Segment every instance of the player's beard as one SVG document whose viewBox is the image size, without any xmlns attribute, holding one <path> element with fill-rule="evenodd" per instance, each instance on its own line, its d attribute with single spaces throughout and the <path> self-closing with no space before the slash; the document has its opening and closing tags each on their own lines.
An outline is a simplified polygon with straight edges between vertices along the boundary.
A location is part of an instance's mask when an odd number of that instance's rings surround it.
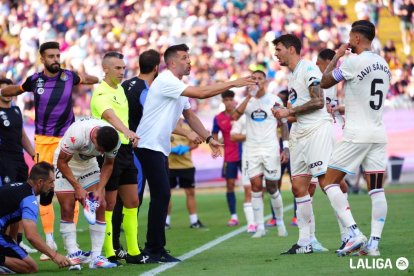
<svg viewBox="0 0 414 276">
<path fill-rule="evenodd" d="M 50 72 L 52 73 L 56 73 L 59 72 L 61 68 L 60 69 L 60 64 L 56 63 L 49 65 L 45 65 L 46 69 Z"/>
<path fill-rule="evenodd" d="M 356 47 L 351 45 L 350 44 L 350 49 L 352 53 L 356 53 Z"/>
</svg>

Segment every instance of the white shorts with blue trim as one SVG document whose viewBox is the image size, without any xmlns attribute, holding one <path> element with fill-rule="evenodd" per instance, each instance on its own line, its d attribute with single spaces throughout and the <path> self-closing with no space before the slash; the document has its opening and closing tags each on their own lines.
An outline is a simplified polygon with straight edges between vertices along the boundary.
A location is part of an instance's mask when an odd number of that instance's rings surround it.
<svg viewBox="0 0 414 276">
<path fill-rule="evenodd" d="M 69 163 L 69 166 L 72 171 L 73 175 L 80 185 L 85 189 L 86 189 L 98 183 L 100 179 L 100 169 L 96 158 L 92 158 L 83 162 L 75 162 L 71 160 Z M 54 191 L 57 193 L 74 192 L 74 189 L 67 179 L 63 177 L 62 173 L 58 169 L 55 163 L 55 176 L 56 178 Z"/>
<path fill-rule="evenodd" d="M 329 163 L 329 168 L 335 169 L 344 172 L 348 174 L 355 174 L 358 170 L 359 166 L 362 165 L 364 171 L 368 173 L 373 173 L 377 172 L 380 173 L 385 171 L 386 167 L 386 143 L 356 143 L 341 141 L 336 146 L 333 152 L 331 159 Z"/>
<path fill-rule="evenodd" d="M 250 179 L 255 177 L 264 175 L 264 178 L 268 180 L 278 180 L 281 178 L 280 151 L 279 145 L 277 141 L 275 141 L 275 145 L 268 147 L 252 147 L 244 146 L 243 157 L 242 156 L 243 162 L 242 166 Z"/>
<path fill-rule="evenodd" d="M 294 137 L 288 142 L 294 146 L 290 148 L 291 171 L 292 177 L 307 176 L 317 177 L 326 173 L 329 160 L 334 146 L 335 140 L 332 124 L 330 121 L 326 121 L 319 126 L 306 136 L 300 138 Z"/>
</svg>

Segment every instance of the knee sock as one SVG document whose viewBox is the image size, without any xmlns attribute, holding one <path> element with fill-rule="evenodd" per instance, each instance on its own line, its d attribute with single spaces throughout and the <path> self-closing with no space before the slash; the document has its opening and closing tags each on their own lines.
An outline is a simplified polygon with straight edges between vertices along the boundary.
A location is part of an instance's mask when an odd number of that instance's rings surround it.
<svg viewBox="0 0 414 276">
<path fill-rule="evenodd" d="M 349 238 L 347 237 L 349 237 L 347 228 L 344 226 L 343 225 L 341 221 L 338 216 L 337 214 L 336 216 L 339 227 L 341 237 L 341 241 L 344 242 Z M 346 198 L 347 200 L 348 194 L 346 193 L 344 193 L 344 195 Z"/>
<path fill-rule="evenodd" d="M 63 240 L 64 246 L 68 254 L 72 254 L 78 251 L 79 249 L 77 244 L 76 235 L 76 227 L 74 223 L 72 222 L 68 222 L 60 220 L 60 232 Z"/>
<path fill-rule="evenodd" d="M 39 211 L 43 228 L 47 240 L 51 238 L 53 241 L 54 224 L 55 216 L 53 206 L 53 204 L 48 204 L 50 205 L 44 206 L 39 204 Z"/>
<path fill-rule="evenodd" d="M 245 214 L 246 220 L 248 225 L 252 225 L 255 224 L 254 217 L 253 209 L 252 204 L 251 202 L 245 202 L 243 205 L 243 209 Z"/>
<path fill-rule="evenodd" d="M 236 213 L 236 201 L 235 192 L 227 192 L 226 195 L 228 207 L 231 215 L 237 214 Z"/>
<path fill-rule="evenodd" d="M 190 224 L 193 224 L 198 222 L 198 217 L 197 213 L 193 213 L 195 214 L 190 214 L 189 217 Z"/>
<path fill-rule="evenodd" d="M 93 261 L 97 257 L 101 255 L 102 253 L 102 249 L 105 237 L 106 222 L 96 221 L 97 222 L 93 225 L 89 225 L 90 234 L 91 242 L 91 260 Z"/>
<path fill-rule="evenodd" d="M 258 230 L 264 230 L 264 216 L 263 211 L 264 205 L 263 201 L 262 192 L 251 192 L 252 198 L 252 205 L 254 216 L 255 221 Z"/>
<path fill-rule="evenodd" d="M 282 225 L 284 224 L 283 217 L 283 203 L 282 196 L 279 191 L 278 189 L 275 193 L 270 195 L 270 197 L 272 208 L 275 214 L 277 222 L 277 225 Z"/>
<path fill-rule="evenodd" d="M 386 218 L 387 214 L 387 202 L 385 196 L 384 189 L 372 189 L 369 193 L 372 203 L 372 208 L 371 231 L 371 236 L 370 241 L 372 245 L 377 247 L 379 240 L 381 237 Z"/>
<path fill-rule="evenodd" d="M 113 212 L 111 211 L 105 211 L 105 218 L 106 228 L 105 233 L 104 246 L 105 254 L 107 258 L 113 256 L 115 256 L 112 239 L 112 216 Z"/>
<path fill-rule="evenodd" d="M 299 230 L 299 238 L 297 244 L 300 246 L 304 246 L 308 245 L 311 241 L 310 240 L 310 232 L 311 208 L 311 200 L 310 195 L 307 195 L 303 197 L 295 198 L 295 199 L 297 206 L 297 213 L 296 211 L 297 218 L 297 222 Z"/>
<path fill-rule="evenodd" d="M 310 206 L 311 214 L 309 226 L 310 228 L 310 239 L 312 241 L 310 242 L 318 240 L 316 238 L 316 227 L 315 218 L 313 210 L 313 199 L 311 196 L 311 202 Z"/>
<path fill-rule="evenodd" d="M 125 235 L 128 254 L 132 256 L 140 255 L 140 251 L 138 247 L 138 219 L 137 215 L 138 211 L 138 208 L 128 208 L 124 207 L 123 210 L 123 216 L 124 214 L 123 222 Z"/>
</svg>

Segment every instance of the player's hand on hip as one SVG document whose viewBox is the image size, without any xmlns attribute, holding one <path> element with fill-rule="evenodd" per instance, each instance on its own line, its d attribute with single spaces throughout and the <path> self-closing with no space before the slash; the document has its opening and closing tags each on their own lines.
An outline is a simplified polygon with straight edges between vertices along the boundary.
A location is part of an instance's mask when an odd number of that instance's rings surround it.
<svg viewBox="0 0 414 276">
<path fill-rule="evenodd" d="M 239 78 L 233 81 L 234 86 L 237 87 L 241 87 L 256 84 L 256 81 L 251 78 L 251 76 L 249 76 L 245 77 Z"/>
<path fill-rule="evenodd" d="M 191 131 L 187 134 L 187 138 L 193 143 L 196 144 L 200 144 L 204 142 L 204 139 L 198 135 L 198 134 L 193 131 Z"/>
<path fill-rule="evenodd" d="M 212 151 L 212 157 L 214 158 L 218 158 L 216 157 L 222 156 L 222 149 L 224 145 L 213 139 L 210 139 L 209 144 L 210 147 Z"/>
<path fill-rule="evenodd" d="M 56 253 L 56 255 L 53 259 L 54 262 L 61 268 L 63 268 L 72 265 L 72 264 L 68 258 L 67 260 L 67 257 L 62 255 L 58 253 Z"/>
<path fill-rule="evenodd" d="M 280 160 L 282 164 L 285 164 L 289 162 L 290 156 L 290 152 L 288 148 L 286 148 L 282 151 Z"/>
<path fill-rule="evenodd" d="M 75 199 L 79 201 L 82 205 L 83 207 L 85 204 L 85 200 L 88 194 L 88 193 L 85 189 L 81 188 L 77 188 L 79 189 L 75 189 Z"/>
<path fill-rule="evenodd" d="M 128 130 L 125 134 L 124 132 L 125 137 L 129 140 L 132 146 L 132 147 L 136 148 L 138 144 L 139 138 L 136 133 L 130 130 Z"/>
</svg>

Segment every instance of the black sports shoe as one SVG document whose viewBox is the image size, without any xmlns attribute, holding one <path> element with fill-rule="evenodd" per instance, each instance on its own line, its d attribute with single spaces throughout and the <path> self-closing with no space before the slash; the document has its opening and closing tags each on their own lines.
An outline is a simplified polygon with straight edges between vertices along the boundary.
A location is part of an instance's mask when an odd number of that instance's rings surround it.
<svg viewBox="0 0 414 276">
<path fill-rule="evenodd" d="M 169 254 L 171 252 L 168 250 L 164 250 L 161 254 L 159 261 L 161 263 L 179 262 L 181 262 L 181 260 L 178 260 L 180 259 L 174 257 Z"/>
<path fill-rule="evenodd" d="M 282 254 L 280 255 L 293 254 L 308 254 L 313 253 L 313 249 L 311 244 L 310 244 L 306 246 L 299 246 L 298 244 L 294 244 L 288 251 L 280 253 Z"/>
<path fill-rule="evenodd" d="M 142 264 L 155 263 L 159 263 L 159 260 L 156 259 L 147 254 L 143 253 L 140 254 L 135 256 L 128 255 L 127 253 L 126 259 L 126 263 L 135 264 Z"/>
<path fill-rule="evenodd" d="M 117 265 L 118 266 L 122 266 L 122 263 L 118 260 L 117 256 L 111 256 L 107 258 L 108 261 Z"/>
<path fill-rule="evenodd" d="M 200 220 L 196 220 L 198 221 L 190 225 L 190 228 L 205 228 L 205 224 L 204 226 Z"/>
<path fill-rule="evenodd" d="M 127 251 L 124 250 L 122 246 L 120 248 L 115 250 L 115 256 L 119 259 L 125 259 L 127 255 Z"/>
</svg>

